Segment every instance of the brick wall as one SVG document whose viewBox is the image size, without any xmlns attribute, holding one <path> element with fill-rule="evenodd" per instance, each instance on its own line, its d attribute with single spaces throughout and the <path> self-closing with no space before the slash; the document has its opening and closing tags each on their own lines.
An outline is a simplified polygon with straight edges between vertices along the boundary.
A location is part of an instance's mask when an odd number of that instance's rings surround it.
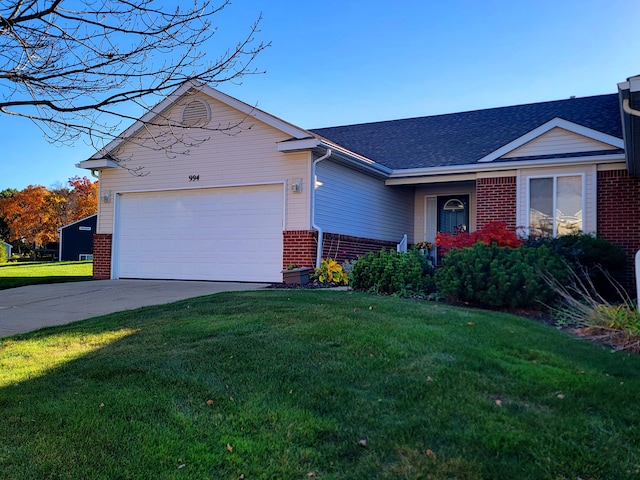
<svg viewBox="0 0 640 480">
<path fill-rule="evenodd" d="M 322 258 L 330 257 L 341 263 L 344 261 L 372 251 L 376 252 L 383 248 L 395 250 L 397 243 L 392 241 L 384 241 L 324 232 L 323 239 L 323 249 Z M 315 266 L 317 247 L 317 232 L 310 230 L 298 230 L 296 231 L 284 231 L 283 268 L 293 264 L 311 267 Z"/>
<path fill-rule="evenodd" d="M 498 221 L 506 223 L 507 228 L 514 230 L 517 228 L 516 221 L 516 176 L 510 176 L 508 177 L 484 178 L 477 179 L 476 184 L 477 224 L 477 229 L 480 229 L 492 221 Z"/>
<path fill-rule="evenodd" d="M 296 230 L 292 231 L 283 231 L 284 240 L 283 249 L 283 269 L 285 269 L 290 265 L 297 265 L 301 267 L 311 267 L 315 266 L 316 249 L 317 243 L 316 232 L 308 230 Z"/>
<path fill-rule="evenodd" d="M 347 260 L 353 259 L 370 252 L 377 252 L 384 248 L 388 250 L 396 250 L 398 242 L 377 240 L 330 233 L 325 233 L 323 243 L 323 258 L 332 258 L 341 263 Z"/>
<path fill-rule="evenodd" d="M 112 234 L 94 234 L 93 239 L 93 279 L 109 279 L 111 276 L 111 262 L 112 240 Z"/>
<path fill-rule="evenodd" d="M 635 253 L 640 249 L 640 178 L 632 177 L 624 170 L 598 171 L 598 223 L 597 228 L 598 236 L 622 247 L 627 254 L 628 260 L 623 280 L 624 286 L 631 295 L 635 296 L 635 283 L 634 260 Z"/>
</svg>

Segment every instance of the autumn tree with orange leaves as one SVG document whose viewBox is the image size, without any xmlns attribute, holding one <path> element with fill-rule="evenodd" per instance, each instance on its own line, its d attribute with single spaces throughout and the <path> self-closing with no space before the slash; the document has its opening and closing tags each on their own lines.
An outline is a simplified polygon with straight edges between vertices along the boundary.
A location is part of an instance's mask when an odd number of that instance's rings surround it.
<svg viewBox="0 0 640 480">
<path fill-rule="evenodd" d="M 69 187 L 58 187 L 50 190 L 43 186 L 31 185 L 20 191 L 15 192 L 6 198 L 0 198 L 0 214 L 9 230 L 9 241 L 17 241 L 37 248 L 58 240 L 58 228 L 93 214 L 97 212 L 98 198 L 98 182 L 92 182 L 86 177 L 74 177 L 68 180 Z"/>
</svg>

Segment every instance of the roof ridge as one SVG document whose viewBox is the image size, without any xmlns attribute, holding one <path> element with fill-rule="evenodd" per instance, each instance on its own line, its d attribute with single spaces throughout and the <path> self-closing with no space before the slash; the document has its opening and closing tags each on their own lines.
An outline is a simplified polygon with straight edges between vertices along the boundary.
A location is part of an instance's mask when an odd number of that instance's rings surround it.
<svg viewBox="0 0 640 480">
<path fill-rule="evenodd" d="M 552 100 L 539 102 L 533 102 L 514 105 L 507 105 L 499 107 L 493 107 L 438 114 L 409 117 L 369 122 L 363 122 L 351 124 L 347 124 L 308 129 L 308 131 L 315 132 L 320 130 L 324 130 L 338 128 L 347 128 L 380 124 L 391 124 L 389 123 L 429 118 L 448 117 L 452 116 L 469 114 L 477 112 L 486 112 L 513 109 L 531 106 L 537 106 L 564 102 L 590 100 L 599 97 L 617 96 L 616 92 L 615 93 L 603 94 L 580 97 L 571 97 L 567 99 Z"/>
</svg>

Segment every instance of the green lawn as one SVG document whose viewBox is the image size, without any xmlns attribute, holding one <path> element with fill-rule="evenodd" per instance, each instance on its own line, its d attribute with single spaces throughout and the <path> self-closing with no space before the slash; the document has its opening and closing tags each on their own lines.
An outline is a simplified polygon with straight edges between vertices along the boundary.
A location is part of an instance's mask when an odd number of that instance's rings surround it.
<svg viewBox="0 0 640 480">
<path fill-rule="evenodd" d="M 21 286 L 46 283 L 92 280 L 92 261 L 76 261 L 74 262 L 62 262 L 40 263 L 0 264 L 0 289 L 14 288 Z"/>
<path fill-rule="evenodd" d="M 505 314 L 395 298 L 326 290 L 268 290 L 215 295 L 103 317 L 0 340 L 0 477 L 15 479 L 452 479 L 640 479 L 640 356 L 611 351 L 537 322 Z"/>
</svg>

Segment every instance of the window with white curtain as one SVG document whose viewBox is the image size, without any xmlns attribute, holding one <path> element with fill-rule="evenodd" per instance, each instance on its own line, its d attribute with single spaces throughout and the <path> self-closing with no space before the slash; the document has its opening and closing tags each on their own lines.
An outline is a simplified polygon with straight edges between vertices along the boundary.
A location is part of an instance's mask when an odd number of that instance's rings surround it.
<svg viewBox="0 0 640 480">
<path fill-rule="evenodd" d="M 556 175 L 541 177 L 530 177 L 528 185 L 528 221 L 529 233 L 534 234 L 556 236 L 573 233 L 583 232 L 583 216 L 585 200 L 584 187 L 584 174 L 576 175 Z"/>
</svg>

